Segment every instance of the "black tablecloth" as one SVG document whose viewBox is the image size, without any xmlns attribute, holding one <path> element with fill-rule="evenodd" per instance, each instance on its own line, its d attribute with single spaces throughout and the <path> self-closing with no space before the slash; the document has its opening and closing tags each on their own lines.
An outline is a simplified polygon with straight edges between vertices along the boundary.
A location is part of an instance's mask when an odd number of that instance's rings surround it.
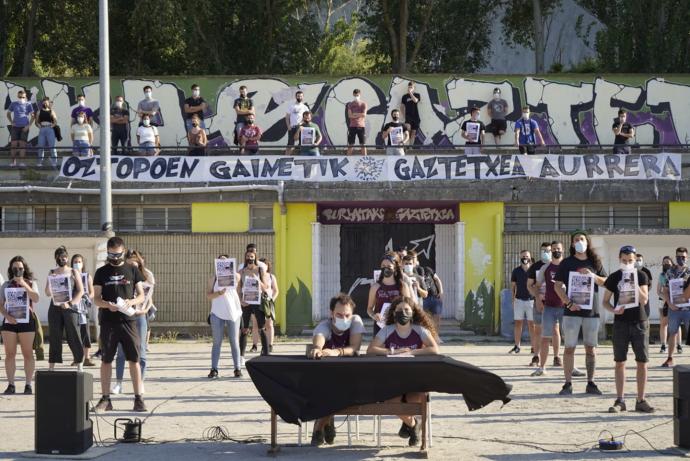
<svg viewBox="0 0 690 461">
<path fill-rule="evenodd" d="M 311 360 L 301 356 L 258 356 L 248 361 L 246 367 L 259 393 L 284 421 L 296 424 L 326 416 L 350 406 L 379 402 L 410 392 L 438 392 L 462 395 L 470 411 L 480 409 L 496 399 L 508 404 L 512 386 L 505 383 L 499 376 L 475 366 L 443 356 L 397 357 L 345 357 Z"/>
</svg>

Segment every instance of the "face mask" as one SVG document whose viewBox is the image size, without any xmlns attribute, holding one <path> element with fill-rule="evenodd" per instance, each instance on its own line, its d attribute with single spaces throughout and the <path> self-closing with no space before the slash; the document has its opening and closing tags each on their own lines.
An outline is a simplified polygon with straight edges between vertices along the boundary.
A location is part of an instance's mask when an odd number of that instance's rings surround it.
<svg viewBox="0 0 690 461">
<path fill-rule="evenodd" d="M 360 96 L 354 96 L 354 100 L 358 102 L 360 101 Z"/>
<path fill-rule="evenodd" d="M 500 99 L 500 93 L 494 93 L 493 96 L 494 99 L 496 100 Z"/>
<path fill-rule="evenodd" d="M 123 252 L 117 253 L 108 252 L 107 255 L 107 261 L 113 264 L 118 265 L 122 262 L 123 262 L 123 257 L 124 253 Z"/>
<path fill-rule="evenodd" d="M 397 323 L 401 325 L 405 325 L 409 323 L 411 319 L 411 316 L 407 315 L 404 311 L 396 311 L 394 314 L 394 318 Z"/>
<path fill-rule="evenodd" d="M 17 100 L 19 100 L 19 102 L 24 103 L 26 102 L 26 98 L 25 97 L 21 97 Z"/>
<path fill-rule="evenodd" d="M 150 124 L 150 120 L 148 119 L 144 119 L 142 122 L 144 126 L 149 126 Z"/>
<path fill-rule="evenodd" d="M 663 264 L 662 267 L 663 271 L 665 272 L 669 270 L 672 266 L 671 264 Z"/>
<path fill-rule="evenodd" d="M 297 103 L 302 103 L 303 99 L 302 97 L 297 97 L 299 98 L 296 98 Z"/>
<path fill-rule="evenodd" d="M 17 267 L 13 267 L 12 270 L 14 277 L 23 277 L 24 273 L 24 268 Z"/>
<path fill-rule="evenodd" d="M 390 277 L 394 275 L 394 273 L 393 269 L 389 268 L 385 268 L 381 270 L 384 277 Z"/>
<path fill-rule="evenodd" d="M 255 259 L 246 259 L 245 264 L 245 266 L 254 265 L 255 263 Z"/>
<path fill-rule="evenodd" d="M 521 258 L 521 263 L 524 265 L 526 265 L 530 263 L 532 261 L 528 258 Z"/>
<path fill-rule="evenodd" d="M 247 124 L 251 125 L 254 124 L 254 120 L 247 120 Z"/>
<path fill-rule="evenodd" d="M 626 119 L 625 117 L 621 117 L 619 120 L 621 124 L 622 124 L 626 123 Z"/>
<path fill-rule="evenodd" d="M 48 108 L 50 104 L 49 101 L 45 101 L 44 103 L 43 101 L 43 106 L 44 108 Z"/>
<path fill-rule="evenodd" d="M 552 254 L 553 258 L 558 259 L 560 259 L 562 255 L 562 252 L 560 251 L 552 251 Z"/>
<path fill-rule="evenodd" d="M 56 262 L 59 267 L 63 267 L 67 265 L 68 261 L 66 257 L 62 258 L 60 258 L 56 259 Z"/>
<path fill-rule="evenodd" d="M 587 242 L 585 241 L 577 241 L 574 246 L 576 252 L 579 253 L 585 253 L 587 249 Z"/>
<path fill-rule="evenodd" d="M 541 260 L 543 263 L 547 263 L 551 261 L 551 253 L 547 251 L 543 251 L 541 254 Z"/>
<path fill-rule="evenodd" d="M 393 116 L 392 119 L 393 121 L 397 122 L 399 120 L 399 116 Z"/>
<path fill-rule="evenodd" d="M 634 263 L 634 267 L 639 269 L 640 268 L 644 267 L 643 260 L 639 260 Z"/>
<path fill-rule="evenodd" d="M 84 117 L 77 117 L 77 122 L 80 124 L 84 123 Z"/>
<path fill-rule="evenodd" d="M 146 98 L 149 99 L 153 98 L 152 97 L 152 92 L 148 91 L 144 93 Z"/>
<path fill-rule="evenodd" d="M 117 108 L 122 108 L 123 104 L 123 101 L 117 101 L 116 100 L 115 105 Z"/>
<path fill-rule="evenodd" d="M 686 257 L 682 256 L 676 256 L 676 261 L 679 266 L 685 266 L 686 261 Z"/>
<path fill-rule="evenodd" d="M 623 263 L 621 261 L 619 268 L 623 271 L 631 271 L 635 268 L 635 264 L 633 263 L 629 264 Z"/>
<path fill-rule="evenodd" d="M 405 274 L 410 275 L 413 273 L 413 269 L 414 269 L 413 265 L 404 265 L 403 267 Z"/>
<path fill-rule="evenodd" d="M 192 93 L 193 97 L 198 98 L 200 94 L 200 91 L 198 90 L 193 90 Z"/>
<path fill-rule="evenodd" d="M 528 113 L 522 113 L 522 119 L 525 120 L 529 120 L 530 116 L 530 114 Z"/>
<path fill-rule="evenodd" d="M 80 272 L 81 272 L 82 268 L 82 263 L 74 263 L 72 267 L 76 270 Z"/>
<path fill-rule="evenodd" d="M 79 100 L 78 103 L 79 106 L 84 107 L 85 105 L 85 100 Z"/>
<path fill-rule="evenodd" d="M 352 322 L 351 318 L 347 319 L 339 318 L 335 317 L 335 327 L 340 331 L 347 331 L 350 327 Z"/>
<path fill-rule="evenodd" d="M 194 127 L 198 127 L 199 124 L 197 122 L 193 122 L 192 125 Z"/>
</svg>

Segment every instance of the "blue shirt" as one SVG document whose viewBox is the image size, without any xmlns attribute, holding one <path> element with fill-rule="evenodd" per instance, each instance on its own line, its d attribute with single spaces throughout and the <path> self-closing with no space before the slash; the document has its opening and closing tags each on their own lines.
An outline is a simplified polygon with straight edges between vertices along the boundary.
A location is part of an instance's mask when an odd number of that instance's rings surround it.
<svg viewBox="0 0 690 461">
<path fill-rule="evenodd" d="M 525 121 L 524 119 L 520 119 L 515 123 L 514 127 L 515 131 L 520 130 L 519 137 L 519 144 L 522 145 L 532 144 L 536 144 L 534 132 L 538 129 L 538 125 L 536 121 L 532 119 Z"/>
<path fill-rule="evenodd" d="M 13 112 L 13 117 L 12 126 L 19 127 L 27 127 L 30 123 L 30 115 L 34 112 L 32 104 L 28 102 L 23 103 L 19 101 L 15 101 L 10 104 L 9 111 Z"/>
</svg>

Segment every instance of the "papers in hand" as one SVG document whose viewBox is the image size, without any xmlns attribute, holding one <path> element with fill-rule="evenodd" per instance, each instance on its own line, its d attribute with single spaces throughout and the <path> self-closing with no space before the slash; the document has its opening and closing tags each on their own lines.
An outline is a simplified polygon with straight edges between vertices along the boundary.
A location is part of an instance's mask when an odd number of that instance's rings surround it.
<svg viewBox="0 0 690 461">
<path fill-rule="evenodd" d="M 582 274 L 578 272 L 571 271 L 569 273 L 568 292 L 568 296 L 572 301 L 575 304 L 579 305 L 582 310 L 593 310 L 594 286 L 594 278 L 589 274 Z"/>
<path fill-rule="evenodd" d="M 7 314 L 11 316 L 19 323 L 29 323 L 30 313 L 30 304 L 27 291 L 23 288 L 5 288 L 5 307 Z"/>
<path fill-rule="evenodd" d="M 300 141 L 301 145 L 307 146 L 309 145 L 313 145 L 315 140 L 315 129 L 310 127 L 303 127 L 300 133 Z"/>
<path fill-rule="evenodd" d="M 675 306 L 684 310 L 690 309 L 690 301 L 686 299 L 683 295 L 685 280 L 682 278 L 678 278 L 674 279 L 669 279 L 669 289 L 671 301 Z"/>
<path fill-rule="evenodd" d="M 380 313 L 380 318 L 381 320 L 376 322 L 378 326 L 382 329 L 386 326 L 386 319 L 387 313 L 390 307 L 391 303 L 384 303 L 382 306 Z"/>
<path fill-rule="evenodd" d="M 400 354 L 388 354 L 387 357 L 392 357 L 396 358 L 401 357 L 415 357 L 413 354 L 409 353 L 402 353 Z"/>
<path fill-rule="evenodd" d="M 219 287 L 223 288 L 227 287 L 231 288 L 235 287 L 236 258 L 227 258 L 225 259 L 215 259 L 215 265 L 216 279 Z"/>
<path fill-rule="evenodd" d="M 622 307 L 626 309 L 637 307 L 639 303 L 638 277 L 637 270 L 631 271 L 623 271 L 621 275 L 621 279 L 618 285 L 619 293 L 617 308 Z"/>
<path fill-rule="evenodd" d="M 49 283 L 49 288 L 52 298 L 53 304 L 58 305 L 63 304 L 70 301 L 72 296 L 72 284 L 71 273 L 67 274 L 48 275 Z"/>
<path fill-rule="evenodd" d="M 119 312 L 131 317 L 135 314 L 135 310 L 133 307 L 129 306 L 126 305 L 125 300 L 120 297 L 118 297 L 116 301 L 116 304 Z"/>
</svg>

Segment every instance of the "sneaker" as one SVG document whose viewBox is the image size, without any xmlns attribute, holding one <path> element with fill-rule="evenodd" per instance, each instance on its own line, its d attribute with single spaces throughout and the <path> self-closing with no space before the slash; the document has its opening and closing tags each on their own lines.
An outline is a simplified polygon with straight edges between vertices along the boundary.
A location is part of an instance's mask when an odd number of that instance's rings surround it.
<svg viewBox="0 0 690 461">
<path fill-rule="evenodd" d="M 94 358 L 101 359 L 102 357 L 102 352 L 99 348 L 92 356 Z"/>
<path fill-rule="evenodd" d="M 250 350 L 250 352 L 257 352 L 257 344 L 256 344 L 252 345 L 252 346 Z"/>
<path fill-rule="evenodd" d="M 683 350 L 683 348 L 681 344 L 678 344 L 676 348 L 678 354 L 682 354 Z"/>
<path fill-rule="evenodd" d="M 134 404 L 133 409 L 132 411 L 137 412 L 144 412 L 148 411 L 143 400 L 141 396 L 136 396 L 134 400 Z"/>
<path fill-rule="evenodd" d="M 16 393 L 15 385 L 13 384 L 8 384 L 7 388 L 6 389 L 3 393 L 5 395 L 11 395 Z"/>
<path fill-rule="evenodd" d="M 562 367 L 562 362 L 560 357 L 554 357 L 553 362 L 553 366 L 556 367 Z"/>
<path fill-rule="evenodd" d="M 535 371 L 531 373 L 531 376 L 536 377 L 538 376 L 542 376 L 546 374 L 546 370 L 540 367 L 535 370 Z"/>
<path fill-rule="evenodd" d="M 26 384 L 24 388 L 24 392 L 22 392 L 26 395 L 33 395 L 32 386 L 28 384 Z"/>
<path fill-rule="evenodd" d="M 652 407 L 646 400 L 641 400 L 643 401 L 637 401 L 635 407 L 635 411 L 637 412 L 650 413 L 654 413 L 656 409 Z"/>
<path fill-rule="evenodd" d="M 111 400 L 109 397 L 103 396 L 99 401 L 93 410 L 98 411 L 113 411 L 113 408 Z"/>
<path fill-rule="evenodd" d="M 416 446 L 419 442 L 419 436 L 421 428 L 421 424 L 417 418 L 415 418 L 415 425 L 412 427 L 408 429 L 410 433 L 409 443 L 407 444 L 410 446 Z"/>
<path fill-rule="evenodd" d="M 410 427 L 408 426 L 403 422 L 399 430 L 398 434 L 400 438 L 407 439 L 411 436 Z"/>
<path fill-rule="evenodd" d="M 585 373 L 578 369 L 579 368 L 574 367 L 571 374 L 574 377 L 581 377 L 585 376 Z"/>
<path fill-rule="evenodd" d="M 323 445 L 325 441 L 324 438 L 324 433 L 323 429 L 318 431 L 314 431 L 312 435 L 311 444 L 312 447 L 317 447 Z"/>
<path fill-rule="evenodd" d="M 83 366 L 92 367 L 96 366 L 96 363 L 91 360 L 92 359 L 86 358 L 83 363 Z"/>
<path fill-rule="evenodd" d="M 234 376 L 237 378 L 241 378 L 243 375 L 241 370 L 237 369 L 235 370 L 234 371 Z"/>
<path fill-rule="evenodd" d="M 627 410 L 626 405 L 624 401 L 620 399 L 616 399 L 614 403 L 608 410 L 609 413 L 615 413 L 624 412 Z"/>
<path fill-rule="evenodd" d="M 323 433 L 324 433 L 324 439 L 327 444 L 332 445 L 334 441 L 334 439 L 336 435 L 336 431 L 335 427 L 332 423 L 328 423 L 330 424 L 325 425 Z"/>
<path fill-rule="evenodd" d="M 120 382 L 116 382 L 111 388 L 111 393 L 116 395 L 122 393 L 122 383 Z"/>
<path fill-rule="evenodd" d="M 219 377 L 218 370 L 214 368 L 212 368 L 209 373 L 207 377 L 210 379 L 218 379 Z"/>
<path fill-rule="evenodd" d="M 518 345 L 514 345 L 514 347 L 507 353 L 512 354 L 516 354 L 520 353 L 520 347 Z"/>
<path fill-rule="evenodd" d="M 534 355 L 535 353 L 535 351 L 533 347 L 531 347 L 530 352 L 530 353 Z"/>
<path fill-rule="evenodd" d="M 572 395 L 572 384 L 570 383 L 565 383 L 559 393 L 559 395 Z"/>
<path fill-rule="evenodd" d="M 529 366 L 538 366 L 540 361 L 539 356 L 535 355 L 532 358 L 532 359 Z"/>
<path fill-rule="evenodd" d="M 662 367 L 669 368 L 674 366 L 673 359 L 669 357 L 661 366 Z"/>
<path fill-rule="evenodd" d="M 602 395 L 602 393 L 594 382 L 589 382 L 586 387 L 586 393 L 589 394 L 598 395 Z"/>
<path fill-rule="evenodd" d="M 659 353 L 663 354 L 667 352 L 667 348 L 666 344 L 662 344 L 660 348 L 660 349 Z"/>
</svg>

